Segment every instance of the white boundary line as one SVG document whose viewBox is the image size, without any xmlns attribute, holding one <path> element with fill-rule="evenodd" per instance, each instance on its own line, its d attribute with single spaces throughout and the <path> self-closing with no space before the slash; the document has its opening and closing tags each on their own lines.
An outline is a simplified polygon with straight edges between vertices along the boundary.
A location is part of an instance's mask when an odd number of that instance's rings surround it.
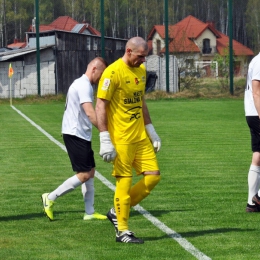
<svg viewBox="0 0 260 260">
<path fill-rule="evenodd" d="M 199 260 L 211 260 L 211 258 L 210 258 L 201 252 L 197 249 L 189 242 L 179 234 L 173 230 L 168 227 L 163 223 L 153 216 L 151 214 L 138 204 L 133 208 L 146 218 L 155 226 L 177 242 L 179 243 L 179 245 Z M 53 142 L 58 145 L 61 149 L 67 152 L 66 147 L 54 138 L 48 133 L 38 125 L 20 111 L 13 106 L 11 106 L 14 110 L 24 118 L 46 136 Z M 105 185 L 109 188 L 114 191 L 115 190 L 115 186 L 101 174 L 100 173 L 96 171 L 95 173 L 95 177 L 96 177 Z"/>
</svg>

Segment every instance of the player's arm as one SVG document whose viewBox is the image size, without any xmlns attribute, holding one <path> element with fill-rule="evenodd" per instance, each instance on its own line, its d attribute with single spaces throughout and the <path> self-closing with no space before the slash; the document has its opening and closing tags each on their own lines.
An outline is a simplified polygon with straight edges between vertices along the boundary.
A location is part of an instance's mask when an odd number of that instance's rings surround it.
<svg viewBox="0 0 260 260">
<path fill-rule="evenodd" d="M 106 111 L 106 107 L 109 102 L 108 100 L 97 98 L 96 107 L 95 111 L 96 110 L 98 129 L 100 133 L 100 149 L 99 153 L 105 162 L 110 162 L 114 160 L 116 156 L 116 152 L 114 147 L 111 141 L 109 132 L 108 131 L 107 115 Z"/>
<path fill-rule="evenodd" d="M 252 80 L 252 88 L 254 103 L 259 116 L 260 119 L 260 81 L 258 80 Z"/>
<path fill-rule="evenodd" d="M 106 107 L 109 102 L 109 101 L 104 99 L 98 98 L 97 99 L 96 106 L 95 111 L 96 109 L 97 121 L 98 129 L 100 132 L 107 131 L 108 131 L 107 120 Z"/>
<path fill-rule="evenodd" d="M 153 125 L 152 124 L 148 108 L 146 103 L 144 99 L 143 97 L 142 107 L 144 120 L 146 131 L 153 145 L 155 152 L 157 152 L 160 150 L 161 146 L 161 140 L 155 130 Z"/>
<path fill-rule="evenodd" d="M 97 127 L 97 120 L 96 113 L 92 104 L 92 102 L 86 102 L 82 104 L 83 110 L 84 108 L 85 113 L 88 117 L 92 124 L 96 127 Z"/>
<path fill-rule="evenodd" d="M 153 123 L 151 121 L 151 120 L 148 108 L 144 98 L 143 96 L 142 106 L 144 121 L 144 123 L 145 125 Z"/>
</svg>

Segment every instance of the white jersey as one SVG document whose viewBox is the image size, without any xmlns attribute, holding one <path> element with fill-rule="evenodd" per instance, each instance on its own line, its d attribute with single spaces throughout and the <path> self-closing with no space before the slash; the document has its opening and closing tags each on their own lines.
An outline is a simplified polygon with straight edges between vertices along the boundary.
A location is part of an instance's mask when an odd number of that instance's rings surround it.
<svg viewBox="0 0 260 260">
<path fill-rule="evenodd" d="M 252 80 L 259 80 L 260 82 L 260 52 L 258 55 L 253 58 L 249 65 L 247 77 L 247 84 L 245 90 L 244 101 L 245 115 L 248 116 L 258 116 L 258 114 L 254 104 L 252 89 Z"/>
<path fill-rule="evenodd" d="M 74 81 L 69 88 L 67 95 L 66 104 L 62 122 L 62 133 L 65 134 L 73 135 L 91 142 L 92 134 L 92 124 L 85 112 L 82 106 L 83 103 L 89 102 L 93 103 L 93 88 L 87 76 L 84 73 L 82 76 Z"/>
</svg>

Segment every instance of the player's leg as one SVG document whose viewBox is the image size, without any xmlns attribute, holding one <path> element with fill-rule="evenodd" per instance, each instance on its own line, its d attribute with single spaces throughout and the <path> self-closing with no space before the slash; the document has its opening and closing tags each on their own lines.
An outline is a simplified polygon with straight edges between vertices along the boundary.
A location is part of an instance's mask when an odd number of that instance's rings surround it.
<svg viewBox="0 0 260 260">
<path fill-rule="evenodd" d="M 116 188 L 114 198 L 114 205 L 118 222 L 118 230 L 121 231 L 125 231 L 129 229 L 128 227 L 128 223 L 130 208 L 130 197 L 129 193 L 131 188 L 132 182 L 132 177 L 116 177 Z"/>
<path fill-rule="evenodd" d="M 146 197 L 148 196 L 155 186 L 159 183 L 160 179 L 160 174 L 158 164 L 154 150 L 152 145 L 148 138 L 142 141 L 139 145 L 137 149 L 135 159 L 133 165 L 136 170 L 137 174 L 143 173 L 143 178 L 138 181 L 131 189 L 130 192 L 131 202 L 131 206 L 135 206 Z"/>
<path fill-rule="evenodd" d="M 251 211 L 249 210 L 255 208 L 256 207 L 249 207 L 251 206 L 255 206 L 255 204 L 256 204 L 260 205 L 260 199 L 258 195 L 259 186 L 260 182 L 260 166 L 252 165 L 251 164 L 248 174 L 248 202 L 247 211 Z"/>
<path fill-rule="evenodd" d="M 114 198 L 114 208 L 109 211 L 107 215 L 109 220 L 111 221 L 115 228 L 116 232 L 116 242 L 133 243 L 143 243 L 143 240 L 135 237 L 133 232 L 129 231 L 128 220 L 129 222 L 130 202 L 130 191 L 132 183 L 132 164 L 134 159 L 136 148 L 136 144 L 132 144 L 128 145 L 116 145 L 117 157 L 115 158 L 114 165 L 113 174 L 116 178 L 116 188 Z"/>
<path fill-rule="evenodd" d="M 255 116 L 251 117 L 246 117 L 247 122 L 250 130 L 251 136 L 251 143 L 253 155 L 252 156 L 252 162 L 249 169 L 248 176 L 248 200 L 246 210 L 248 212 L 260 212 L 260 197 L 258 196 L 260 181 L 260 138 L 259 134 L 260 130 L 260 122 L 259 117 Z"/>
<path fill-rule="evenodd" d="M 147 197 L 155 186 L 159 183 L 160 179 L 160 175 L 156 174 L 144 174 L 143 178 L 139 181 L 132 187 L 130 191 L 131 201 L 131 206 L 134 206 L 141 202 L 143 199 Z"/>
<path fill-rule="evenodd" d="M 53 191 L 50 193 L 46 193 L 42 194 L 42 199 L 45 213 L 50 220 L 53 220 L 54 218 L 53 213 L 53 209 L 54 201 L 59 197 L 64 195 L 69 192 L 73 190 L 82 184 L 82 182 L 78 179 L 77 175 L 75 175 L 69 178 L 65 181 Z"/>
<path fill-rule="evenodd" d="M 72 191 L 93 176 L 94 172 L 92 168 L 96 166 L 92 164 L 94 159 L 91 159 L 91 155 L 93 158 L 93 152 L 91 149 L 91 143 L 79 138 L 75 136 L 67 135 L 63 135 L 64 142 L 72 165 L 73 171 L 77 172 L 77 174 L 71 177 L 66 180 L 59 186 L 55 190 L 50 193 L 46 193 L 42 194 L 42 198 L 44 210 L 45 213 L 50 220 L 54 220 L 53 213 L 53 208 L 54 202 L 57 198 L 66 194 Z"/>
<path fill-rule="evenodd" d="M 90 178 L 89 180 L 82 184 L 82 193 L 85 206 L 85 213 L 83 217 L 83 220 L 99 219 L 102 220 L 107 219 L 107 217 L 97 212 L 95 212 L 94 207 L 94 178 Z M 93 169 L 94 171 L 94 168 Z M 93 174 L 94 176 L 94 173 Z"/>
<path fill-rule="evenodd" d="M 83 198 L 85 205 L 85 213 L 89 215 L 92 215 L 94 212 L 94 178 L 90 178 L 89 180 L 82 184 L 82 192 Z"/>
</svg>

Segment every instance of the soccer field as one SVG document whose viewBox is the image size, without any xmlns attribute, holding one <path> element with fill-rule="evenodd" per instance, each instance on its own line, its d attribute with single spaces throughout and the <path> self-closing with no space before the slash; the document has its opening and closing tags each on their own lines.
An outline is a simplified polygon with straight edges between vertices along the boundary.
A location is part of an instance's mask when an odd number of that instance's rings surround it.
<svg viewBox="0 0 260 260">
<path fill-rule="evenodd" d="M 155 259 L 165 260 L 176 259 L 259 259 L 258 245 L 259 229 L 259 213 L 245 213 L 247 198 L 247 173 L 251 159 L 250 138 L 245 120 L 242 100 L 221 99 L 219 100 L 171 100 L 147 101 L 153 123 L 157 132 L 162 140 L 162 147 L 158 155 L 158 159 L 162 176 L 161 181 L 151 194 L 137 207 L 131 211 L 130 229 L 146 242 L 142 245 L 136 245 L 116 243 L 114 229 L 109 221 L 83 221 L 84 206 L 81 191 L 78 189 L 58 199 L 54 206 L 55 221 L 51 222 L 45 217 L 42 211 L 41 194 L 52 190 L 73 174 L 67 154 L 62 148 L 61 125 L 64 103 L 55 101 L 44 104 L 13 103 L 14 108 L 4 104 L 0 105 L 0 122 L 1 127 L 0 144 L 0 210 L 0 259 L 101 260 L 138 259 L 142 260 Z M 104 163 L 98 156 L 99 140 L 96 128 L 93 133 L 93 145 L 98 173 L 95 179 L 95 207 L 98 212 L 106 214 L 113 202 L 113 189 L 114 179 L 111 175 L 112 165 Z"/>
</svg>

